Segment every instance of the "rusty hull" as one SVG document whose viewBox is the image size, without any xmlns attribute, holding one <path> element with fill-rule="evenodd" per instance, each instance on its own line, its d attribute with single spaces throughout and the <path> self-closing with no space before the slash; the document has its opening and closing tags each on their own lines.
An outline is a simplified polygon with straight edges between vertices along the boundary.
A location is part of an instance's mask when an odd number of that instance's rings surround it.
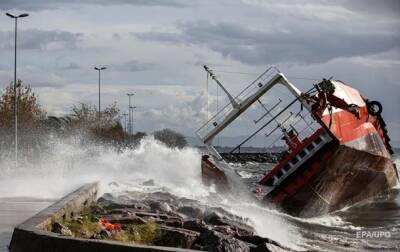
<svg viewBox="0 0 400 252">
<path fill-rule="evenodd" d="M 309 217 L 323 214 L 349 206 L 361 201 L 378 195 L 395 186 L 398 182 L 398 176 L 396 168 L 380 137 L 376 134 L 371 134 L 344 145 L 339 145 L 335 148 L 330 146 L 330 151 L 334 148 L 335 150 L 328 160 L 322 161 L 320 171 L 315 174 L 303 187 L 284 199 L 279 205 L 290 214 L 303 217 Z M 285 190 L 284 184 L 278 190 Z M 321 155 L 324 153 L 317 153 Z"/>
</svg>

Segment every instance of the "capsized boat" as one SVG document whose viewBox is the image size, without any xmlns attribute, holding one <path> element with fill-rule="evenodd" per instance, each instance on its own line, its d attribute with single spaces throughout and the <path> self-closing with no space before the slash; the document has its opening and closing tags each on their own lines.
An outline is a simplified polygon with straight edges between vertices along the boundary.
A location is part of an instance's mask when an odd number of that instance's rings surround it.
<svg viewBox="0 0 400 252">
<path fill-rule="evenodd" d="M 362 96 L 359 91 L 340 80 L 324 79 L 312 85 L 308 91 L 302 92 L 294 85 L 275 67 L 270 67 L 235 97 L 231 95 L 218 79 L 210 68 L 203 66 L 208 74 L 225 93 L 230 102 L 221 109 L 196 132 L 197 135 L 207 148 L 208 153 L 202 156 L 201 166 L 203 182 L 207 184 L 214 184 L 218 190 L 231 190 L 233 185 L 228 174 L 233 168 L 226 158 L 230 155 L 241 155 L 241 149 L 254 138 L 265 137 L 265 141 L 275 146 L 277 141 L 284 143 L 286 150 L 274 167 L 263 175 L 254 187 L 255 195 L 264 202 L 272 202 L 285 211 L 292 215 L 304 217 L 316 216 L 340 209 L 385 192 L 399 183 L 399 175 L 391 156 L 393 154 L 386 126 L 381 114 L 383 106 L 377 101 L 371 101 Z M 263 114 L 251 122 L 259 127 L 228 153 L 220 153 L 213 144 L 213 140 L 244 113 L 253 109 L 256 106 L 262 108 Z M 275 104 L 264 98 L 278 86 L 287 90 L 291 97 L 286 95 L 284 99 L 279 98 Z"/>
</svg>

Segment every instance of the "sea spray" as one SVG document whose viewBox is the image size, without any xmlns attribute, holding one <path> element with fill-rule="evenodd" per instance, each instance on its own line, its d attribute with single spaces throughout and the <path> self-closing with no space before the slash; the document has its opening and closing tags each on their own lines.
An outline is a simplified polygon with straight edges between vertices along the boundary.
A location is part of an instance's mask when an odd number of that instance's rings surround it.
<svg viewBox="0 0 400 252">
<path fill-rule="evenodd" d="M 221 195 L 215 192 L 214 188 L 204 186 L 201 181 L 200 166 L 201 154 L 194 148 L 173 149 L 167 147 L 150 136 L 143 139 L 135 149 L 126 148 L 120 149 L 93 144 L 85 144 L 80 137 L 61 139 L 55 138 L 50 141 L 46 152 L 41 154 L 37 161 L 26 163 L 14 169 L 12 160 L 0 160 L 0 197 L 16 197 L 59 198 L 82 185 L 89 182 L 100 181 L 102 192 L 107 193 L 119 194 L 129 191 L 139 191 L 148 192 L 165 191 L 177 196 L 194 199 L 211 206 L 219 206 L 235 214 L 249 219 L 250 223 L 260 235 L 265 236 L 292 247 L 297 243 L 297 238 L 295 228 L 288 226 L 282 218 L 273 211 L 257 205 L 247 193 Z M 151 180 L 155 186 L 144 186 L 143 183 Z M 243 188 L 242 184 L 237 184 L 235 188 Z M 249 190 L 239 190 L 245 192 Z"/>
</svg>

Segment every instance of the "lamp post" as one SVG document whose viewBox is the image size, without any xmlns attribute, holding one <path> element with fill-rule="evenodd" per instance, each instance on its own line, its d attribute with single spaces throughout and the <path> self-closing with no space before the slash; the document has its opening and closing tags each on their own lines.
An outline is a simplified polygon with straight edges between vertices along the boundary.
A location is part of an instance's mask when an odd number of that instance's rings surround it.
<svg viewBox="0 0 400 252">
<path fill-rule="evenodd" d="M 95 70 L 98 71 L 98 115 L 99 125 L 100 127 L 101 111 L 101 100 L 100 93 L 101 95 L 100 91 L 101 75 L 101 71 L 107 69 L 107 67 L 103 67 L 105 66 L 101 67 L 94 67 Z"/>
<path fill-rule="evenodd" d="M 124 113 L 122 114 L 124 117 L 124 127 L 126 132 L 128 132 L 127 123 L 127 119 L 128 113 Z"/>
<path fill-rule="evenodd" d="M 130 129 L 132 135 L 133 133 L 133 113 L 135 108 L 136 110 L 136 106 L 130 106 L 131 116 L 131 122 Z"/>
<path fill-rule="evenodd" d="M 131 134 L 132 134 L 132 125 L 131 127 L 132 123 L 132 119 L 131 104 L 131 97 L 135 94 L 133 93 L 127 93 L 127 95 L 129 98 L 129 117 L 128 130 L 129 128 L 128 133 Z"/>
<path fill-rule="evenodd" d="M 14 19 L 15 21 L 15 31 L 14 38 L 15 42 L 14 47 L 14 104 L 13 108 L 14 120 L 14 133 L 15 141 L 15 166 L 18 167 L 18 133 L 17 106 L 17 56 L 17 24 L 18 18 L 21 18 L 29 16 L 27 13 L 24 13 L 19 15 L 15 15 L 8 13 L 6 13 L 7 16 Z"/>
</svg>

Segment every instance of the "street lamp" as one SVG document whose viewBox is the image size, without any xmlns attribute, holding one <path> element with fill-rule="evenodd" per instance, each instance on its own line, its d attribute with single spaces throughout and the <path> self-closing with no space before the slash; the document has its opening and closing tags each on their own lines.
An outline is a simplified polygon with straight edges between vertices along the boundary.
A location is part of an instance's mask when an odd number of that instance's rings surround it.
<svg viewBox="0 0 400 252">
<path fill-rule="evenodd" d="M 132 135 L 133 133 L 133 119 L 134 109 L 136 109 L 136 106 L 130 106 L 131 116 L 131 120 L 130 129 Z"/>
<path fill-rule="evenodd" d="M 107 69 L 107 68 L 103 66 L 104 67 L 94 67 L 94 69 L 98 71 L 98 115 L 99 123 L 100 125 L 101 111 L 100 89 L 101 75 L 101 71 Z"/>
<path fill-rule="evenodd" d="M 128 113 L 124 113 L 122 114 L 124 117 L 124 127 L 126 132 L 128 132 L 127 125 L 127 119 Z"/>
<path fill-rule="evenodd" d="M 28 13 L 24 13 L 17 16 L 9 13 L 6 13 L 6 15 L 15 20 L 15 34 L 14 39 L 15 37 L 14 54 L 14 104 L 13 108 L 14 118 L 14 126 L 15 130 L 14 134 L 15 140 L 15 164 L 17 168 L 18 166 L 18 130 L 17 125 L 18 127 L 17 112 L 17 22 L 18 18 L 28 17 Z"/>
<path fill-rule="evenodd" d="M 131 104 L 131 96 L 135 95 L 133 94 L 135 93 L 127 93 L 127 95 L 129 98 L 129 121 L 128 125 L 129 131 L 128 130 L 129 134 L 132 134 L 132 128 L 131 123 L 132 125 L 132 119 Z"/>
</svg>

